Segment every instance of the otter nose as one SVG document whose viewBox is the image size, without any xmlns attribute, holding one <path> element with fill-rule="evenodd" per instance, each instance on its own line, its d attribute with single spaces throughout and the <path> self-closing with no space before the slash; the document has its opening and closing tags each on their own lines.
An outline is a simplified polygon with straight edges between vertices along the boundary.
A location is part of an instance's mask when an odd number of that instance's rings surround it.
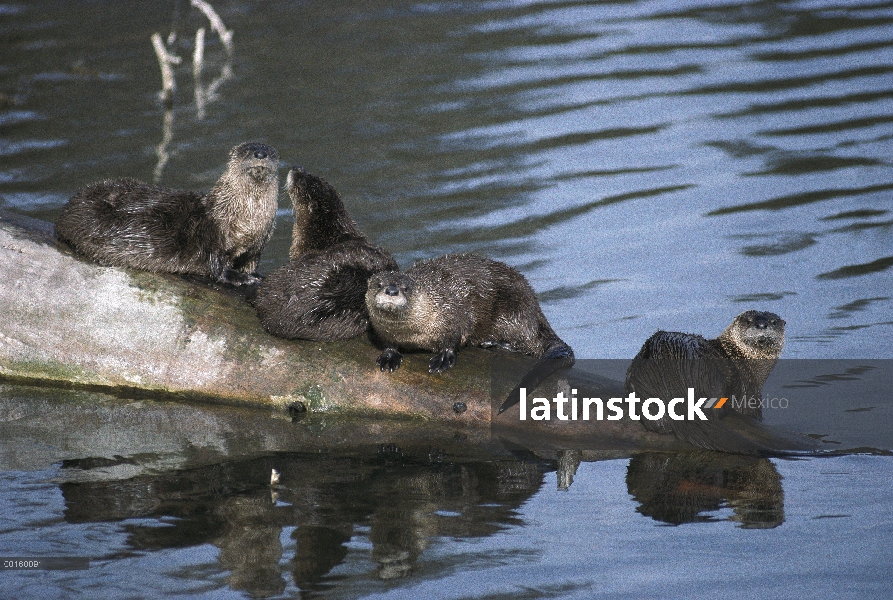
<svg viewBox="0 0 893 600">
<path fill-rule="evenodd" d="M 391 284 L 386 287 L 385 292 L 387 295 L 392 296 L 398 296 L 400 292 L 397 286 L 393 284 Z"/>
<path fill-rule="evenodd" d="M 257 159 L 263 159 L 267 158 L 268 155 L 266 151 L 260 150 L 256 150 L 254 153 L 254 157 Z"/>
<path fill-rule="evenodd" d="M 766 329 L 769 325 L 769 320 L 764 317 L 760 316 L 756 318 L 754 324 L 757 328 L 762 329 Z"/>
</svg>

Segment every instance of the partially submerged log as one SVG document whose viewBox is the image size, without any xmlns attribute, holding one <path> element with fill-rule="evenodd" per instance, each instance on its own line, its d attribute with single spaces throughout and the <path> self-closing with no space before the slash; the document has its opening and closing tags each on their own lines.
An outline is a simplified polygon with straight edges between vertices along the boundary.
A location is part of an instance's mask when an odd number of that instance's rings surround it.
<svg viewBox="0 0 893 600">
<path fill-rule="evenodd" d="M 286 405 L 301 400 L 310 411 L 375 416 L 406 416 L 484 425 L 490 420 L 489 379 L 486 361 L 474 360 L 487 352 L 474 349 L 464 355 L 462 366 L 439 378 L 428 375 L 425 356 L 410 356 L 402 369 L 392 374 L 379 372 L 374 360 L 380 351 L 364 338 L 334 343 L 282 340 L 269 335 L 261 327 L 252 307 L 234 292 L 172 275 L 147 273 L 92 264 L 78 258 L 54 239 L 52 224 L 2 212 L 0 216 L 0 269 L 4 281 L 0 289 L 0 377 L 9 381 L 65 385 L 110 392 L 138 392 L 235 404 Z M 464 402 L 468 411 L 458 414 L 451 408 L 456 401 Z"/>
<path fill-rule="evenodd" d="M 310 412 L 355 417 L 423 419 L 442 428 L 489 428 L 495 409 L 531 362 L 523 357 L 508 357 L 507 369 L 518 368 L 515 376 L 502 365 L 495 399 L 491 399 L 491 358 L 510 353 L 464 348 L 457 366 L 440 376 L 427 373 L 428 354 L 408 354 L 397 373 L 381 373 L 374 360 L 380 351 L 365 337 L 334 343 L 283 340 L 264 332 L 251 306 L 235 292 L 204 281 L 97 265 L 81 260 L 56 241 L 51 224 L 0 211 L 0 316 L 0 379 L 12 382 L 69 387 L 133 396 L 209 401 L 222 404 L 276 407 L 282 411 L 300 401 Z M 501 415 L 493 432 L 508 443 L 548 454 L 567 450 L 668 449 L 691 448 L 669 436 L 648 432 L 636 421 L 555 422 L 519 422 L 517 407 Z M 729 451 L 761 454 L 806 447 L 799 441 L 753 421 L 726 418 L 719 435 L 708 447 Z M 556 389 L 585 388 L 606 398 L 624 396 L 622 383 L 575 370 L 551 377 L 538 392 L 550 398 Z"/>
</svg>

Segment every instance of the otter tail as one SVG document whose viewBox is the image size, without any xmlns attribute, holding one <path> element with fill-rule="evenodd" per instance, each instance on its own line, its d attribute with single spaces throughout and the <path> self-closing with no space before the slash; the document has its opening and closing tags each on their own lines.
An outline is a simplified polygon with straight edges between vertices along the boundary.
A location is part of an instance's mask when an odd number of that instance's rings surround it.
<svg viewBox="0 0 893 600">
<path fill-rule="evenodd" d="M 521 388 L 532 390 L 557 371 L 572 367 L 575 361 L 573 350 L 561 341 L 549 347 L 546 351 L 528 372 L 524 375 L 519 383 L 510 393 L 501 406 L 497 414 L 500 414 L 520 402 L 520 392 Z"/>
</svg>

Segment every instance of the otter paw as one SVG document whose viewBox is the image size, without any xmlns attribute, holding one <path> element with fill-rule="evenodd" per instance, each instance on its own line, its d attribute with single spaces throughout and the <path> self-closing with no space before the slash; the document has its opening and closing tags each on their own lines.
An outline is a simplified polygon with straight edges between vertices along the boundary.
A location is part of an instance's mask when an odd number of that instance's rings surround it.
<svg viewBox="0 0 893 600">
<path fill-rule="evenodd" d="M 455 365 L 456 359 L 455 351 L 449 348 L 440 351 L 433 356 L 429 363 L 429 373 L 442 373 Z"/>
<path fill-rule="evenodd" d="M 382 371 L 388 370 L 387 371 L 392 372 L 398 369 L 402 362 L 402 355 L 397 349 L 387 348 L 379 356 L 376 361 Z"/>
<path fill-rule="evenodd" d="M 259 274 L 255 273 L 250 274 L 230 269 L 226 269 L 219 280 L 220 282 L 236 286 L 249 285 L 254 285 L 259 284 L 262 278 Z"/>
</svg>

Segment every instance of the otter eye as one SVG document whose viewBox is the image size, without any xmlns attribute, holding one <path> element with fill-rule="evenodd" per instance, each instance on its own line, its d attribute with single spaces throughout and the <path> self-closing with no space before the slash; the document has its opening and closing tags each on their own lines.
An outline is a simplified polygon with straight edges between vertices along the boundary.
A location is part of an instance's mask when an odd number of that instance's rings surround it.
<svg viewBox="0 0 893 600">
<path fill-rule="evenodd" d="M 264 159 L 268 156 L 266 152 L 262 150 L 256 150 L 254 153 L 254 158 L 259 159 Z"/>
</svg>

